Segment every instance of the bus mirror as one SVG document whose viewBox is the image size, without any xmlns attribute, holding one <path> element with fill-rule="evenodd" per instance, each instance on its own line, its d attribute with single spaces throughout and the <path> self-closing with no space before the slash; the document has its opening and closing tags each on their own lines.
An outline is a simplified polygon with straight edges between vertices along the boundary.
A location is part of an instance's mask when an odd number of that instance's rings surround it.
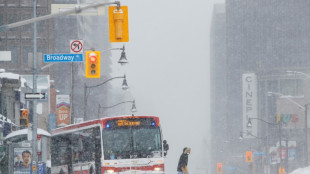
<svg viewBox="0 0 310 174">
<path fill-rule="evenodd" d="M 164 140 L 163 143 L 164 152 L 164 156 L 168 155 L 167 154 L 168 149 L 169 151 L 169 145 L 168 145 L 166 140 Z"/>
</svg>

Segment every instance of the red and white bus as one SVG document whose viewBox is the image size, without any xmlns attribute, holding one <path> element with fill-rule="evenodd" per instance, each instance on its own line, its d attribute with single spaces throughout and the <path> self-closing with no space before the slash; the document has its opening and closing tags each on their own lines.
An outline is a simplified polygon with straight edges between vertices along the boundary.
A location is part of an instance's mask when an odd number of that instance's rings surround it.
<svg viewBox="0 0 310 174">
<path fill-rule="evenodd" d="M 164 158 L 166 150 L 163 145 L 161 128 L 159 118 L 155 116 L 118 116 L 89 121 L 60 128 L 51 131 L 52 135 L 51 138 L 52 146 L 51 144 L 52 174 L 57 174 L 61 173 L 66 174 L 129 174 L 165 174 Z"/>
</svg>

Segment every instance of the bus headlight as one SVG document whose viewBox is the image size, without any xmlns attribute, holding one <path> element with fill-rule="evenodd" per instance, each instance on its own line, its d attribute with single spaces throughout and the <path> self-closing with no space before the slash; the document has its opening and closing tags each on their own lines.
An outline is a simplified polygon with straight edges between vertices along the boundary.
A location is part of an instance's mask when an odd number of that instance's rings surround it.
<svg viewBox="0 0 310 174">
<path fill-rule="evenodd" d="M 163 168 L 161 167 L 156 167 L 155 166 L 154 171 L 163 171 Z"/>
<path fill-rule="evenodd" d="M 104 174 L 113 174 L 114 172 L 115 171 L 111 169 L 109 170 L 104 170 Z"/>
</svg>

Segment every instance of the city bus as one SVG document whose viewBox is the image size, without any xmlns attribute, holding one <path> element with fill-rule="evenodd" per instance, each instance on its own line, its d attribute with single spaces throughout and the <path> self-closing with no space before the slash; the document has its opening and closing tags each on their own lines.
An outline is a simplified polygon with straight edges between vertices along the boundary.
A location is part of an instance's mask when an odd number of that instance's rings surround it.
<svg viewBox="0 0 310 174">
<path fill-rule="evenodd" d="M 83 174 L 151 174 L 165 174 L 164 157 L 167 150 L 167 145 L 163 144 L 162 132 L 160 126 L 159 117 L 153 116 L 116 116 L 83 122 L 78 124 L 74 124 L 64 127 L 55 129 L 51 131 L 51 146 L 52 174 Z"/>
</svg>

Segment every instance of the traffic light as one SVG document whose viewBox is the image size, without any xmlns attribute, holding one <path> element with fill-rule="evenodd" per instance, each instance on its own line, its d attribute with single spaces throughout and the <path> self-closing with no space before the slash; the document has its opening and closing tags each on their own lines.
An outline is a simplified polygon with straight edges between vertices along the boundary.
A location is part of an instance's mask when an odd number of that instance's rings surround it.
<svg viewBox="0 0 310 174">
<path fill-rule="evenodd" d="M 88 78 L 100 78 L 100 51 L 86 51 L 85 66 L 85 76 Z"/>
<path fill-rule="evenodd" d="M 217 163 L 217 173 L 221 174 L 222 172 L 223 174 L 223 168 L 222 163 Z"/>
<path fill-rule="evenodd" d="M 252 162 L 252 151 L 246 151 L 246 162 Z"/>
<path fill-rule="evenodd" d="M 110 42 L 127 42 L 129 41 L 128 22 L 128 7 L 126 6 L 120 6 L 120 7 L 119 11 L 116 6 L 109 6 L 109 28 L 110 38 Z"/>
<path fill-rule="evenodd" d="M 285 167 L 280 166 L 278 169 L 278 174 L 285 174 Z"/>
<path fill-rule="evenodd" d="M 21 109 L 20 112 L 20 127 L 25 127 L 23 128 L 28 127 L 29 121 L 29 113 L 28 109 Z"/>
</svg>

